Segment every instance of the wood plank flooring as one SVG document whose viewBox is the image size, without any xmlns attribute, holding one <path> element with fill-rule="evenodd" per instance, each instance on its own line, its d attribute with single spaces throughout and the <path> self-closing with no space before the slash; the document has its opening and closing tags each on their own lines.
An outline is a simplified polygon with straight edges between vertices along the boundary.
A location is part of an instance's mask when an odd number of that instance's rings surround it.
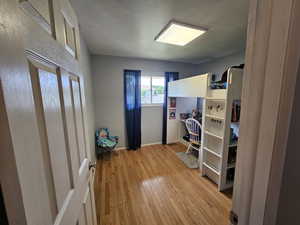
<svg viewBox="0 0 300 225">
<path fill-rule="evenodd" d="M 132 151 L 122 150 L 104 156 L 98 162 L 95 184 L 95 190 L 97 217 L 99 225 L 229 225 L 229 211 L 231 208 L 231 199 L 226 195 L 217 191 L 217 187 L 207 179 L 199 176 L 199 170 L 195 169 L 189 169 L 176 157 L 175 152 L 186 150 L 184 145 L 179 144 L 172 145 L 156 145 L 144 147 L 137 151 Z"/>
</svg>

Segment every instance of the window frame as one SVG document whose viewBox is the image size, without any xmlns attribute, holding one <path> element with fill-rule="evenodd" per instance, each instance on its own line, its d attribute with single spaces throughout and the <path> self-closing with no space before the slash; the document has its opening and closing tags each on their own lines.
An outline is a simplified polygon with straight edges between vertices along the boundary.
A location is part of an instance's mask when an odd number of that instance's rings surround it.
<svg viewBox="0 0 300 225">
<path fill-rule="evenodd" d="M 164 103 L 165 102 L 159 103 L 152 103 L 152 99 L 153 99 L 152 94 L 153 94 L 152 89 L 153 91 L 152 84 L 153 82 L 152 81 L 153 77 L 157 77 L 162 78 L 164 79 L 164 93 L 163 95 L 165 99 L 165 78 L 163 75 L 159 76 L 160 75 L 155 76 L 154 74 L 154 76 L 148 75 L 143 75 L 140 77 L 150 77 L 150 101 L 151 103 L 141 103 L 141 106 L 144 107 L 162 107 Z"/>
</svg>

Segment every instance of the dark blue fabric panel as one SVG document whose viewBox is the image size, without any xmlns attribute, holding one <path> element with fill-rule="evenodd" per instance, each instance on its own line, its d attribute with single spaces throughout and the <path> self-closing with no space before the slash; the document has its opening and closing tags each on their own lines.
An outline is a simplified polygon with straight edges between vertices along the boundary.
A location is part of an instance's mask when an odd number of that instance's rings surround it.
<svg viewBox="0 0 300 225">
<path fill-rule="evenodd" d="M 141 89 L 140 91 L 141 85 L 141 71 L 137 70 L 124 70 L 124 92 L 125 114 L 125 121 L 127 136 L 127 141 L 128 149 L 132 150 L 136 150 L 141 147 Z"/>
</svg>

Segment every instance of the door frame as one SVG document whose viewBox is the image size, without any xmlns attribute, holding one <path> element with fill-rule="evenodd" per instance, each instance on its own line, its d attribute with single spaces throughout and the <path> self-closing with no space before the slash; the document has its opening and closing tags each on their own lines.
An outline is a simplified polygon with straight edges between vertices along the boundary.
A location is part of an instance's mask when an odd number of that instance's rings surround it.
<svg viewBox="0 0 300 225">
<path fill-rule="evenodd" d="M 300 33 L 297 29 L 300 24 L 300 2 L 296 0 L 250 0 L 245 73 L 243 87 L 240 138 L 235 185 L 233 200 L 233 211 L 238 215 L 239 225 L 260 224 L 275 224 L 279 200 L 283 168 L 285 160 L 286 147 L 293 103 L 300 56 Z M 19 201 L 5 201 L 14 203 L 7 212 L 10 219 L 19 219 L 24 222 L 25 216 L 22 206 L 22 197 L 12 147 L 10 134 L 6 133 L 8 137 L 7 141 L 8 151 L 0 151 L 0 159 L 10 159 L 9 164 L 11 168 L 10 174 L 15 173 L 14 179 L 10 179 L 11 193 L 3 193 L 6 199 L 13 197 Z M 2 166 L 0 174 L 6 174 Z M 4 128 L 10 130 L 7 122 Z M 1 175 L 1 184 L 4 179 Z"/>
<path fill-rule="evenodd" d="M 300 24 L 300 2 L 296 0 L 250 0 L 246 54 L 242 98 L 242 105 L 239 146 L 238 145 L 237 167 L 232 212 L 238 216 L 238 225 L 244 225 L 253 224 L 257 225 L 270 224 L 275 224 L 279 202 L 280 191 L 288 137 L 296 85 L 297 72 L 299 68 L 300 50 L 300 32 L 298 28 Z"/>
</svg>

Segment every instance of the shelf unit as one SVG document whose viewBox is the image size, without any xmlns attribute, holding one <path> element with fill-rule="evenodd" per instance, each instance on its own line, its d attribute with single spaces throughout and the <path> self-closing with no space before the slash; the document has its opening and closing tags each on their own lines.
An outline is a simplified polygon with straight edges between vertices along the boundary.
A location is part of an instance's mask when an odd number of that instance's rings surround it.
<svg viewBox="0 0 300 225">
<path fill-rule="evenodd" d="M 235 144 L 230 144 L 228 145 L 229 149 L 231 147 L 237 147 L 238 145 L 238 143 L 233 143 Z"/>
<path fill-rule="evenodd" d="M 208 131 L 205 131 L 205 134 L 209 135 L 222 140 L 223 138 L 224 137 L 220 136 Z"/>
<path fill-rule="evenodd" d="M 215 168 L 214 167 L 207 164 L 208 163 L 203 162 L 203 166 L 205 166 L 206 167 L 219 176 L 220 176 L 220 172 Z"/>
<path fill-rule="evenodd" d="M 202 150 L 202 162 L 201 171 L 202 175 L 207 177 L 218 185 L 218 189 L 222 191 L 233 186 L 234 178 L 235 162 L 229 162 L 229 148 L 237 148 L 237 143 L 230 143 L 231 129 L 231 125 L 239 126 L 239 122 L 231 122 L 232 114 L 232 109 L 234 101 L 240 100 L 242 85 L 242 76 L 243 70 L 241 69 L 232 68 L 228 70 L 227 83 L 228 84 L 226 89 L 219 89 L 213 90 L 208 88 L 207 95 L 204 99 L 203 106 L 202 142 L 201 146 Z"/>
<path fill-rule="evenodd" d="M 209 118 L 211 118 L 219 120 L 224 120 L 224 118 L 222 117 L 217 116 L 208 114 L 204 115 Z"/>
<path fill-rule="evenodd" d="M 206 147 L 203 147 L 203 150 L 208 152 L 220 158 L 222 158 L 222 155 Z"/>
<path fill-rule="evenodd" d="M 237 143 L 231 143 L 230 138 L 231 128 L 238 132 L 239 128 L 239 122 L 232 122 L 232 108 L 233 104 L 236 100 L 240 100 L 242 85 L 242 77 L 243 69 L 232 68 L 227 71 L 227 85 L 226 89 L 216 89 L 214 90 L 210 88 L 212 74 L 210 73 L 199 75 L 192 77 L 174 81 L 168 82 L 168 110 L 176 110 L 176 119 L 167 119 L 167 143 L 174 143 L 179 141 L 184 144 L 188 143 L 182 138 L 184 131 L 184 124 L 179 117 L 180 112 L 184 112 L 186 104 L 182 104 L 179 108 L 179 103 L 172 109 L 170 102 L 171 98 L 176 98 L 178 101 L 184 98 L 202 98 L 202 116 L 201 150 L 198 158 L 202 176 L 206 176 L 218 185 L 218 189 L 221 191 L 233 186 L 234 180 L 235 160 L 229 152 L 231 148 L 237 149 Z M 239 121 L 236 110 L 233 115 L 234 121 Z"/>
<path fill-rule="evenodd" d="M 176 104 L 176 100 L 168 98 L 167 101 L 167 130 L 170 130 L 177 131 L 178 127 L 178 120 L 179 122 Z M 167 143 L 175 143 L 179 141 L 177 136 L 177 132 L 167 132 Z M 175 113 L 175 117 L 174 118 L 170 118 L 170 113 L 171 111 Z M 170 102 L 172 101 L 173 103 Z M 171 105 L 174 104 L 176 105 Z M 174 102 L 175 100 L 175 104 Z"/>
<path fill-rule="evenodd" d="M 235 163 L 232 163 L 227 165 L 227 169 L 234 168 L 235 168 Z"/>
</svg>

